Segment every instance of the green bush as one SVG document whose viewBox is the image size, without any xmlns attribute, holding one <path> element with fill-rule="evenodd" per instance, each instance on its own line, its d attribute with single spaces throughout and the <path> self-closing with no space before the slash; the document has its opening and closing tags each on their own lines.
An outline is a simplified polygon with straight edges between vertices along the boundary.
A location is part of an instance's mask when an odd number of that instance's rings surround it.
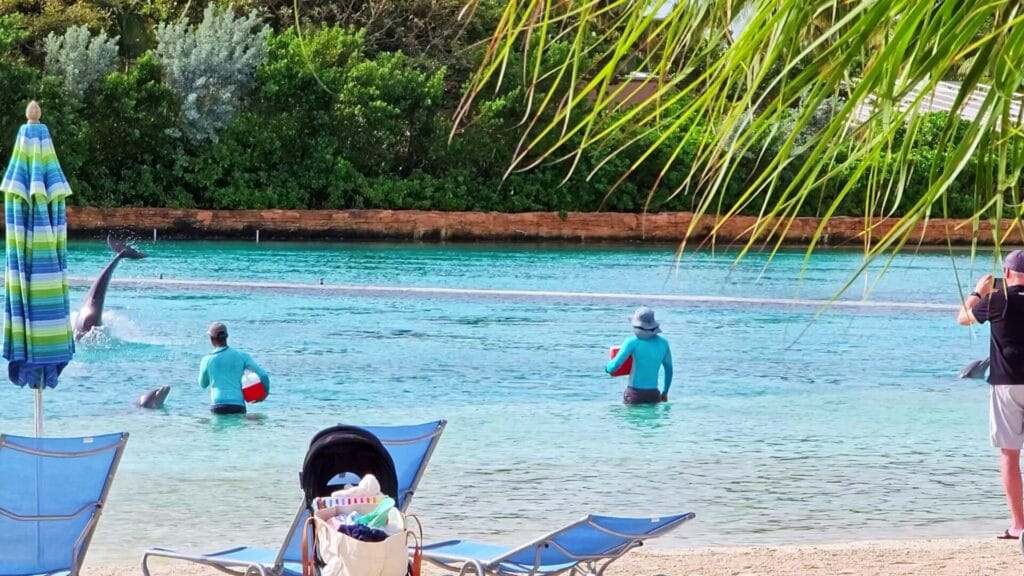
<svg viewBox="0 0 1024 576">
<path fill-rule="evenodd" d="M 161 83 L 161 68 L 151 56 L 144 56 L 128 73 L 112 73 L 83 106 L 82 119 L 89 128 L 89 143 L 85 162 L 90 168 L 81 174 L 89 179 L 77 203 L 113 205 L 148 206 L 156 205 L 182 207 L 195 206 L 194 201 L 181 187 L 174 174 L 176 152 L 180 144 L 177 129 L 179 105 L 176 97 L 170 89 Z"/>
<path fill-rule="evenodd" d="M 306 31 L 302 40 L 291 29 L 267 36 L 263 63 L 256 69 L 248 96 L 213 139 L 187 139 L 182 97 L 169 87 L 166 71 L 151 53 L 78 95 L 68 93 L 60 78 L 46 75 L 15 56 L 0 57 L 0 135 L 12 142 L 29 98 L 40 99 L 60 157 L 75 193 L 70 201 L 78 205 L 195 207 L 235 209 L 290 208 L 364 208 L 495 211 L 638 211 L 693 210 L 701 201 L 704 190 L 689 178 L 703 133 L 712 128 L 701 124 L 690 126 L 691 134 L 673 134 L 645 158 L 662 134 L 624 123 L 614 136 L 584 148 L 578 157 L 548 158 L 531 168 L 506 174 L 523 133 L 526 111 L 520 75 L 512 73 L 500 91 L 479 94 L 472 115 L 448 142 L 452 127 L 451 77 L 447 69 L 426 58 L 368 48 L 364 32 L 335 26 Z M 936 113 L 898 134 L 896 147 L 909 138 L 913 167 L 897 189 L 874 191 L 868 178 L 896 175 L 892 159 L 882 158 L 858 177 L 854 166 L 844 167 L 819 189 L 811 191 L 798 210 L 800 215 L 821 215 L 836 202 L 840 215 L 863 215 L 869 192 L 878 195 L 871 204 L 899 216 L 908 210 L 926 193 L 930 172 L 940 169 L 950 150 L 942 142 L 949 116 Z M 759 148 L 746 154 L 711 211 L 732 206 L 767 165 Z M 948 191 L 949 215 L 965 217 L 977 211 L 976 190 L 985 178 L 972 162 Z M 798 151 L 784 173 L 790 180 L 802 164 Z M 10 19 L 0 20 L 0 49 L 5 34 L 13 34 Z M 792 117 L 777 125 L 776 134 L 792 133 Z M 779 144 L 766 134 L 765 154 L 776 154 Z M 849 153 L 842 146 L 834 151 L 837 166 L 845 162 Z M 535 148 L 545 151 L 559 136 L 553 133 Z M 815 126 L 827 120 L 828 109 L 815 113 Z M 758 213 L 760 200 L 743 209 L 746 214 Z M 621 113 L 600 119 L 608 124 L 622 119 Z M 556 65 L 559 46 L 553 45 L 550 66 Z M 963 123 L 956 125 L 955 142 L 963 137 Z M 843 187 L 856 178 L 850 191 L 840 196 Z M 565 148 L 579 146 L 578 135 Z M 464 76 L 464 69 L 453 76 L 458 83 Z M 680 101 L 666 116 L 686 105 Z"/>
<path fill-rule="evenodd" d="M 25 122 L 25 108 L 29 100 L 36 97 L 35 87 L 39 81 L 40 75 L 38 71 L 16 61 L 0 59 L 0 134 L 3 138 L 3 145 L 8 146 L 12 143 L 20 125 Z M 48 121 L 48 110 L 44 107 L 44 121 Z M 8 151 L 2 158 L 7 158 Z"/>
<path fill-rule="evenodd" d="M 443 117 L 440 110 L 443 70 L 428 75 L 412 61 L 401 54 L 384 54 L 371 59 L 365 55 L 361 34 L 336 28 L 325 28 L 304 39 L 308 57 L 293 31 L 272 37 L 268 42 L 267 63 L 257 70 L 255 92 L 249 103 L 222 133 L 218 141 L 198 147 L 181 165 L 198 205 L 222 208 L 289 208 L 356 207 L 373 205 L 373 192 L 355 187 L 364 177 L 401 179 L 418 170 L 435 141 Z"/>
</svg>

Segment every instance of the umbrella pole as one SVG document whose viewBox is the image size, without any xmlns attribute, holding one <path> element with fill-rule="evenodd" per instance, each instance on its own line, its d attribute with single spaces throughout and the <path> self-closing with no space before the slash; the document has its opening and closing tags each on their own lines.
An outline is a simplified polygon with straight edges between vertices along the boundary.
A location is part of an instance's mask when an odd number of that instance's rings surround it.
<svg viewBox="0 0 1024 576">
<path fill-rule="evenodd" d="M 35 390 L 35 433 L 36 437 L 43 437 L 43 422 L 42 399 L 42 386 L 41 386 Z"/>
</svg>

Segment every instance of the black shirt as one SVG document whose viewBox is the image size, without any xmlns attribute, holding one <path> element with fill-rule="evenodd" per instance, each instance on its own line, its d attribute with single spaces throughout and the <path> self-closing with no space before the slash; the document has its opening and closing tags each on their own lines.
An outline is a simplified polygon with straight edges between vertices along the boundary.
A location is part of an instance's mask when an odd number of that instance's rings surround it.
<svg viewBox="0 0 1024 576">
<path fill-rule="evenodd" d="M 989 384 L 1024 384 L 1024 286 L 1008 286 L 1005 292 L 1001 289 L 997 289 L 981 299 L 972 309 L 973 317 L 982 324 L 987 321 L 991 323 L 990 367 L 988 380 Z"/>
</svg>

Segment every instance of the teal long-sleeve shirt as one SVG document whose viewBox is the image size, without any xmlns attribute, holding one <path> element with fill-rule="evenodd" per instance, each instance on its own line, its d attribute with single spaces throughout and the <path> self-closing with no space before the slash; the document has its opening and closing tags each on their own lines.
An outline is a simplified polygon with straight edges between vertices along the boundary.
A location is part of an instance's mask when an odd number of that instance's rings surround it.
<svg viewBox="0 0 1024 576">
<path fill-rule="evenodd" d="M 269 394 L 270 388 L 270 379 L 268 374 L 246 353 L 225 346 L 217 348 L 211 353 L 203 357 L 200 365 L 199 384 L 203 389 L 210 387 L 211 404 L 244 405 L 245 403 L 242 391 L 241 380 L 245 369 L 253 370 L 259 377 Z"/>
<path fill-rule="evenodd" d="M 662 393 L 667 394 L 671 386 L 673 375 L 673 366 L 670 348 L 667 340 L 658 335 L 645 339 L 641 339 L 636 336 L 631 336 L 625 340 L 616 356 L 606 365 L 606 372 L 611 373 L 620 367 L 629 356 L 633 355 L 633 367 L 630 375 L 629 386 L 638 389 L 658 389 L 659 372 L 664 368 L 664 382 Z"/>
</svg>

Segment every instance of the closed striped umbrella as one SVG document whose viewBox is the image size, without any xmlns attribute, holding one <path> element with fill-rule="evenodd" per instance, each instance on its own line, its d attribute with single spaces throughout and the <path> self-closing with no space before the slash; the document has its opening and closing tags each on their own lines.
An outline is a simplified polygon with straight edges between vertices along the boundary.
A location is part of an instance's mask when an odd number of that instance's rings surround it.
<svg viewBox="0 0 1024 576">
<path fill-rule="evenodd" d="M 6 257 L 3 355 L 8 361 L 9 379 L 16 384 L 36 388 L 36 433 L 42 436 L 42 388 L 56 386 L 59 375 L 71 360 L 74 352 L 67 274 L 67 242 L 65 202 L 71 191 L 57 158 L 47 126 L 38 122 L 38 104 L 29 105 L 29 121 L 19 131 L 6 173 L 0 185 L 5 197 Z"/>
</svg>

